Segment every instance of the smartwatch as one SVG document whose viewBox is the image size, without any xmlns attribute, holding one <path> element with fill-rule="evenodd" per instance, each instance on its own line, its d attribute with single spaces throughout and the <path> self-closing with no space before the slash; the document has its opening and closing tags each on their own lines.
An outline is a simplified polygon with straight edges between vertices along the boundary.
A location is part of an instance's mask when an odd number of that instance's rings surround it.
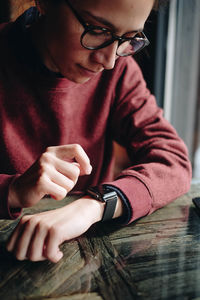
<svg viewBox="0 0 200 300">
<path fill-rule="evenodd" d="M 93 198 L 97 200 L 105 203 L 105 207 L 102 219 L 101 221 L 103 222 L 109 220 L 111 220 L 114 214 L 117 202 L 118 197 L 116 192 L 110 189 L 105 185 L 100 185 L 102 186 L 97 186 L 88 188 L 86 192 L 86 194 L 90 195 Z"/>
</svg>

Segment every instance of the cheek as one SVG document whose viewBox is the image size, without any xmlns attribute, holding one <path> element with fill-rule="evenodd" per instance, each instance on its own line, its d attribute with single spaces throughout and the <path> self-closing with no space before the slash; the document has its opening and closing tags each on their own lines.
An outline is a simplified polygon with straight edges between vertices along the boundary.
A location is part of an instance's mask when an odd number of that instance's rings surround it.
<svg viewBox="0 0 200 300">
<path fill-rule="evenodd" d="M 61 58 L 59 59 L 62 60 L 66 62 L 68 59 L 70 64 L 70 60 L 74 60 L 77 56 L 79 56 L 82 51 L 83 48 L 80 43 L 80 37 L 76 35 L 76 36 L 68 34 L 64 34 L 62 33 L 58 36 L 57 34 L 56 40 L 54 43 L 54 45 L 56 48 L 57 55 Z"/>
<path fill-rule="evenodd" d="M 80 52 L 83 47 L 81 46 L 80 41 L 81 34 L 80 27 L 79 27 L 75 25 L 70 27 L 68 23 L 65 23 L 60 21 L 55 26 L 51 28 L 52 30 L 48 29 L 47 33 L 49 42 L 54 51 L 54 53 L 56 53 L 64 59 L 64 57 L 71 56 L 69 57 L 76 55 L 74 54 Z"/>
<path fill-rule="evenodd" d="M 58 53 L 59 59 L 59 64 L 62 70 L 64 70 L 66 72 L 67 70 L 73 73 L 76 72 L 77 64 L 80 65 L 87 67 L 88 63 L 90 59 L 89 57 L 90 53 L 91 52 L 87 50 L 82 47 L 79 41 L 75 40 L 71 40 L 70 42 L 68 41 L 65 42 L 59 51 L 59 55 Z"/>
</svg>

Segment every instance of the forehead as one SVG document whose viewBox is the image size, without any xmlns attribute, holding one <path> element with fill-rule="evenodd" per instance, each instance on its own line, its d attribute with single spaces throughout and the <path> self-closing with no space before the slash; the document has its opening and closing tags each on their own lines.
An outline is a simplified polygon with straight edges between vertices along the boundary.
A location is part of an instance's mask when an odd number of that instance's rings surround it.
<svg viewBox="0 0 200 300">
<path fill-rule="evenodd" d="M 93 15 L 102 17 L 107 20 L 111 23 L 115 25 L 116 28 L 122 28 L 120 27 L 126 28 L 131 30 L 145 27 L 143 26 L 150 13 L 154 4 L 154 0 L 83 0 L 71 0 L 71 3 L 76 5 L 80 9 L 86 11 L 88 10 Z"/>
</svg>

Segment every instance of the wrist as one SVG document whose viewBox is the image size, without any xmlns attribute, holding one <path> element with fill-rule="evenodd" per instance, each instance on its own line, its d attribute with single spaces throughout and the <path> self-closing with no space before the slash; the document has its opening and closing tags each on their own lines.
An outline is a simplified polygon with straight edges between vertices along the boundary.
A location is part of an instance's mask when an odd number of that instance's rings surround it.
<svg viewBox="0 0 200 300">
<path fill-rule="evenodd" d="M 89 213 L 89 217 L 91 217 L 92 223 L 95 223 L 101 221 L 102 219 L 105 207 L 105 203 L 99 201 L 93 198 L 89 195 L 86 195 L 79 200 L 84 201 L 84 207 L 86 206 Z"/>
<path fill-rule="evenodd" d="M 120 198 L 118 196 L 117 192 L 112 189 L 108 186 L 103 184 L 103 185 L 98 186 L 94 186 L 87 189 L 86 193 L 92 197 L 94 199 L 95 199 L 100 202 L 105 204 L 104 209 L 103 217 L 101 218 L 102 222 L 110 220 L 115 217 L 117 217 L 121 215 L 122 206 L 122 202 Z"/>
<path fill-rule="evenodd" d="M 122 216 L 124 213 L 124 207 L 122 199 L 118 196 L 117 197 L 117 201 L 115 211 L 113 217 L 113 218 L 117 218 Z"/>
<path fill-rule="evenodd" d="M 15 189 L 15 179 L 10 183 L 8 191 L 8 207 L 11 208 L 20 208 L 22 207 L 18 201 L 17 202 L 17 197 Z"/>
</svg>

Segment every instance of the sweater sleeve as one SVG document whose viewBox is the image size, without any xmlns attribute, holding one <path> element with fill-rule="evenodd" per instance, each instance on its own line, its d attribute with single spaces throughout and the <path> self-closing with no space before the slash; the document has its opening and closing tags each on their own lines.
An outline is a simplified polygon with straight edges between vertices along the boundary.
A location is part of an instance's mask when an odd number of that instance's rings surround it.
<svg viewBox="0 0 200 300">
<path fill-rule="evenodd" d="M 119 81 L 116 89 L 114 106 L 112 118 L 112 136 L 117 142 L 125 147 L 133 165 L 122 171 L 113 182 L 105 183 L 120 189 L 129 201 L 131 208 L 131 215 L 128 223 L 151 213 L 169 203 L 181 195 L 187 192 L 190 186 L 191 176 L 191 165 L 188 158 L 187 148 L 174 129 L 163 116 L 163 111 L 157 105 L 154 97 L 147 88 L 141 72 L 136 62 L 130 59 L 127 64 Z"/>
<path fill-rule="evenodd" d="M 11 175 L 8 175 L 0 174 L 0 219 L 15 219 L 19 217 L 21 213 L 21 209 L 19 208 L 9 208 L 8 203 L 8 191 L 10 183 L 14 180 L 15 176 Z"/>
</svg>

